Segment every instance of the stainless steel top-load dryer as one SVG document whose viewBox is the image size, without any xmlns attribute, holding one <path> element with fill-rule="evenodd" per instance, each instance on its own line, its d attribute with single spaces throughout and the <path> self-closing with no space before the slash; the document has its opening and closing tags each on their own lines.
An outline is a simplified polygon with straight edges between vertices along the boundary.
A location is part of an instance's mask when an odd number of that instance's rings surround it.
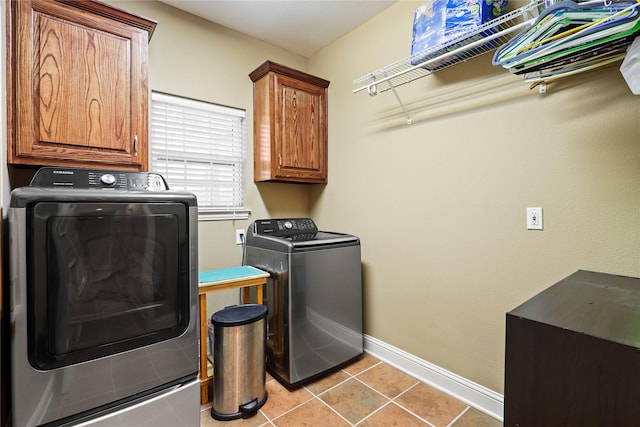
<svg viewBox="0 0 640 427">
<path fill-rule="evenodd" d="M 267 370 L 287 388 L 292 389 L 341 367 L 359 357 L 363 352 L 361 259 L 360 240 L 356 236 L 340 233 L 319 231 L 314 222 L 310 218 L 260 219 L 250 225 L 247 232 L 244 263 L 266 271 L 270 273 L 265 294 L 265 303 L 268 308 Z"/>
</svg>

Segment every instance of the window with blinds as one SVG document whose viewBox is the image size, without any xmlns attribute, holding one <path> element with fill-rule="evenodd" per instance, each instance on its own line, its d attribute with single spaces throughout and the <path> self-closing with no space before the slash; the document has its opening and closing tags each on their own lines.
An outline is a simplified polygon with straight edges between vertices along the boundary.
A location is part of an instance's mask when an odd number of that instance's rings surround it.
<svg viewBox="0 0 640 427">
<path fill-rule="evenodd" d="M 150 127 L 150 170 L 163 175 L 171 190 L 185 190 L 196 194 L 198 201 L 199 219 L 248 219 L 248 212 L 244 206 L 244 166 L 246 146 L 245 111 L 237 109 L 156 92 L 152 92 Z"/>
</svg>

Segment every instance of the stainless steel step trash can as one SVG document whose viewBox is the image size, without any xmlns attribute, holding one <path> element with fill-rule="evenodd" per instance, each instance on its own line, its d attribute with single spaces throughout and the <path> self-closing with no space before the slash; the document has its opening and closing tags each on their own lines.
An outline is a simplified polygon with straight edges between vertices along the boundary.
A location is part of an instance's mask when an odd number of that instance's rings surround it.
<svg viewBox="0 0 640 427">
<path fill-rule="evenodd" d="M 251 417 L 266 403 L 268 397 L 265 385 L 266 339 L 266 325 L 267 307 L 259 304 L 247 304 L 228 307 L 213 314 L 211 320 L 214 329 L 213 356 L 214 361 L 213 392 L 211 415 L 215 419 L 223 421 Z"/>
</svg>

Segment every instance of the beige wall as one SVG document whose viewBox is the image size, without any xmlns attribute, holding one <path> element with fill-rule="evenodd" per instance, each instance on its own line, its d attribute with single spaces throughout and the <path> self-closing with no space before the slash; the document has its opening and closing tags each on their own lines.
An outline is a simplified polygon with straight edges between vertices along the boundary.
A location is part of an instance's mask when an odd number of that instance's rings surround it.
<svg viewBox="0 0 640 427">
<path fill-rule="evenodd" d="M 372 98 L 365 93 L 351 94 L 353 79 L 409 55 L 412 13 L 419 2 L 402 1 L 318 53 L 309 60 L 194 17 L 160 3 L 141 1 L 110 1 L 121 7 L 160 21 L 150 45 L 150 88 L 162 91 L 246 109 L 248 141 L 252 141 L 252 86 L 247 74 L 267 59 L 311 72 L 331 81 L 329 92 L 329 185 L 311 186 L 253 183 L 251 142 L 247 152 L 247 205 L 252 211 L 251 220 L 267 216 L 311 215 L 323 229 L 353 233 L 362 239 L 366 333 L 496 391 L 503 392 L 504 313 L 578 268 L 640 276 L 640 98 L 632 96 L 616 68 L 550 85 L 548 95 L 540 96 L 517 77 L 489 65 L 489 55 L 442 71 L 400 88 L 399 94 L 410 107 L 415 123 L 408 127 L 391 92 Z M 240 264 L 241 249 L 234 245 L 234 229 L 247 227 L 248 221 L 200 223 L 200 269 L 225 267 Z M 543 206 L 545 227 L 542 232 L 525 230 L 525 207 Z"/>
<path fill-rule="evenodd" d="M 410 55 L 412 12 L 421 2 L 401 1 L 311 58 L 308 70 L 330 80 L 329 107 L 329 184 L 323 191 L 311 190 L 311 216 L 325 228 L 345 231 L 361 236 L 364 269 L 365 315 L 366 333 L 496 391 L 503 392 L 505 312 L 579 268 L 640 277 L 640 97 L 632 95 L 616 67 L 548 85 L 548 94 L 541 96 L 519 77 L 491 65 L 489 55 L 449 68 L 399 88 L 398 94 L 409 107 L 414 122 L 409 127 L 391 91 L 371 97 L 365 92 L 354 94 L 352 80 Z M 525 208 L 544 207 L 544 231 L 526 231 Z"/>
<path fill-rule="evenodd" d="M 267 59 L 304 69 L 307 62 L 305 58 L 209 22 L 159 2 L 151 1 L 127 1 L 113 0 L 108 2 L 121 8 L 156 20 L 158 24 L 150 42 L 149 51 L 149 87 L 154 90 L 216 103 L 246 110 L 247 140 L 253 142 L 253 86 L 248 74 Z M 277 185 L 269 183 L 257 185 L 253 184 L 253 153 L 252 144 L 247 144 L 246 190 L 246 206 L 252 211 L 250 221 L 208 221 L 199 223 L 199 262 L 201 270 L 241 265 L 241 247 L 235 245 L 235 229 L 247 227 L 252 219 L 273 216 L 306 215 L 309 209 L 308 190 L 302 185 Z"/>
<path fill-rule="evenodd" d="M 252 211 L 249 220 L 225 221 L 208 221 L 199 223 L 199 269 L 204 270 L 241 265 L 242 257 L 241 246 L 235 244 L 235 229 L 246 229 L 251 221 L 263 217 L 307 216 L 309 211 L 308 189 L 304 186 L 291 184 L 253 183 L 253 105 L 253 86 L 248 74 L 267 59 L 305 70 L 307 62 L 305 58 L 209 22 L 159 2 L 151 1 L 132 1 L 110 0 L 111 4 L 134 13 L 156 20 L 158 24 L 149 45 L 149 88 L 154 90 L 229 106 L 246 110 L 247 151 L 246 176 L 246 207 Z M 217 308 L 237 302 L 237 291 L 227 291 L 208 299 L 208 313 L 212 314 Z"/>
</svg>

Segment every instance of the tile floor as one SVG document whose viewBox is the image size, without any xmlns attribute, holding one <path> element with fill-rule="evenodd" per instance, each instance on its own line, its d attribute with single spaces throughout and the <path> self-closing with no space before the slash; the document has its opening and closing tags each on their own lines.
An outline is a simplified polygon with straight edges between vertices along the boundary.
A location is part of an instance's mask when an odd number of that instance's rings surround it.
<svg viewBox="0 0 640 427">
<path fill-rule="evenodd" d="M 248 419 L 220 422 L 210 417 L 211 402 L 201 406 L 201 427 L 225 426 L 230 427 L 242 426 L 253 427 L 263 426 L 288 427 L 352 426 L 371 427 L 397 426 L 402 427 L 427 426 L 440 427 L 502 427 L 501 422 L 418 380 L 365 353 L 362 358 L 345 368 L 295 391 L 290 392 L 268 374 L 266 386 L 269 398 L 258 414 Z"/>
</svg>

